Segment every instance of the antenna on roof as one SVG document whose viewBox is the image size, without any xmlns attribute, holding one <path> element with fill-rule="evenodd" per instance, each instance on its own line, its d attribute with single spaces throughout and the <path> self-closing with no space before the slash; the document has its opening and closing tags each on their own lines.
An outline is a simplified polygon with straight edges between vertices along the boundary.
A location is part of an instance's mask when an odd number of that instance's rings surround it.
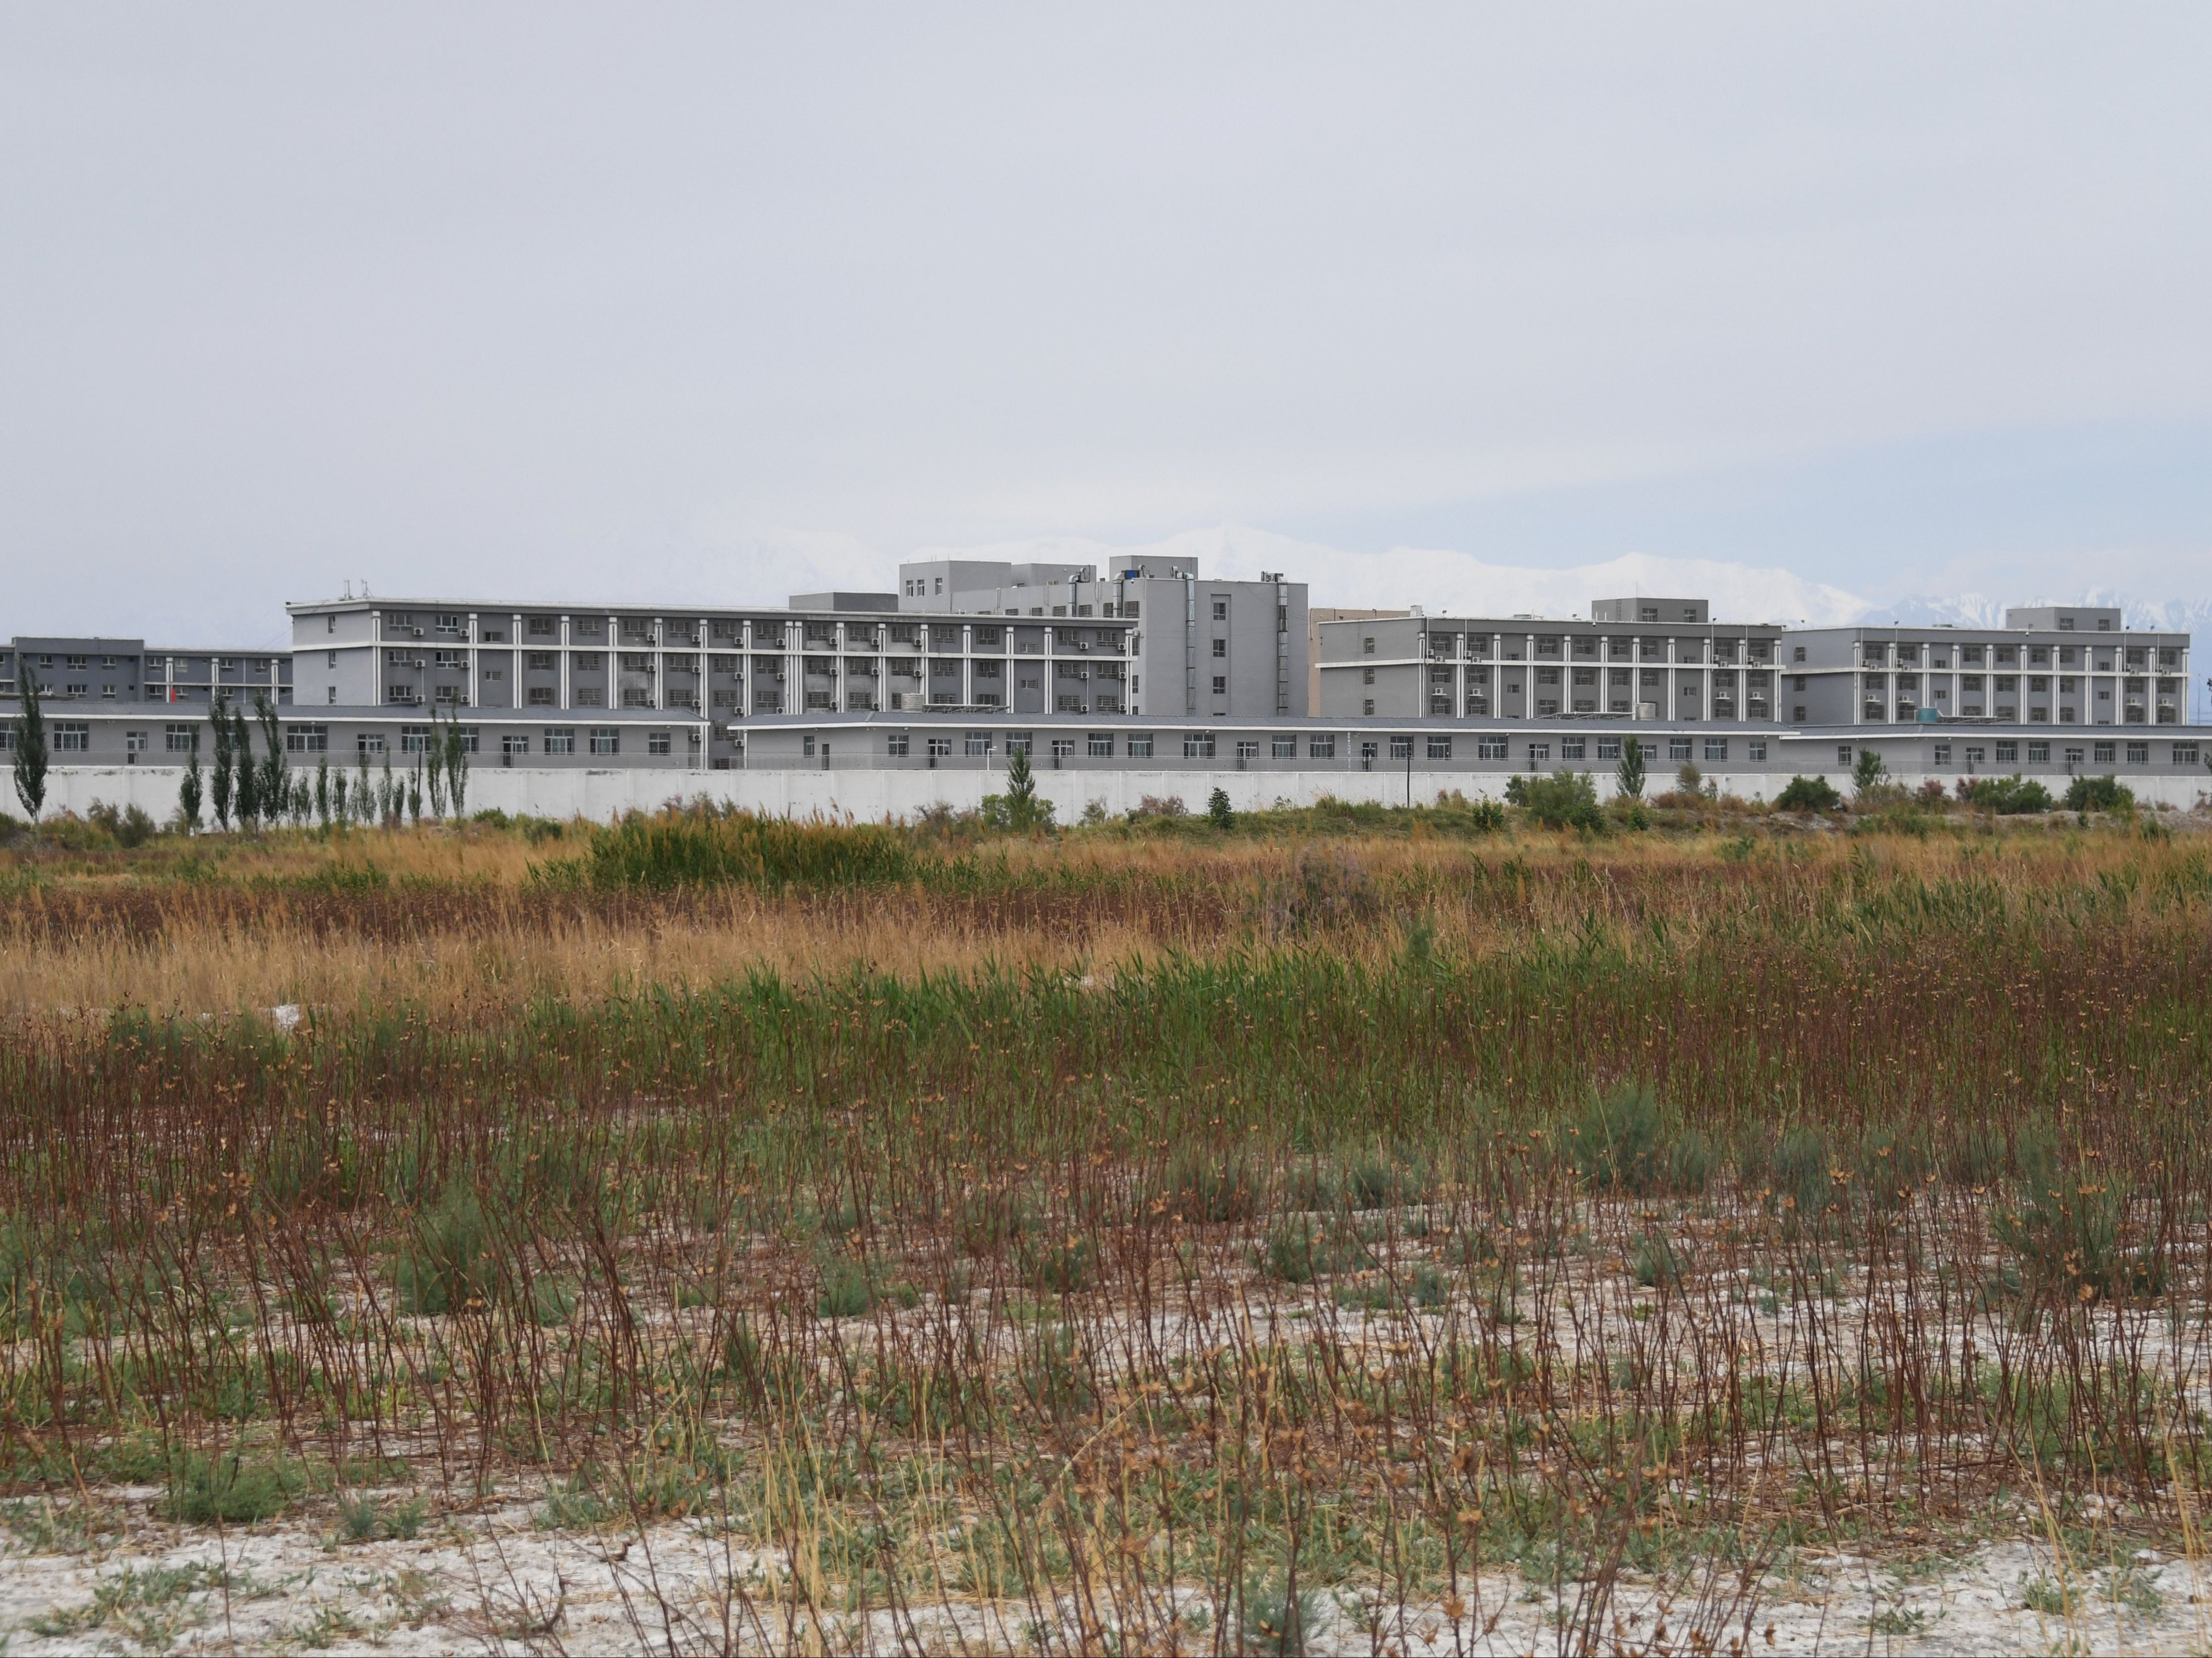
<svg viewBox="0 0 2212 1658">
<path fill-rule="evenodd" d="M 342 597 L 349 600 L 352 597 L 350 579 L 342 581 Z"/>
</svg>

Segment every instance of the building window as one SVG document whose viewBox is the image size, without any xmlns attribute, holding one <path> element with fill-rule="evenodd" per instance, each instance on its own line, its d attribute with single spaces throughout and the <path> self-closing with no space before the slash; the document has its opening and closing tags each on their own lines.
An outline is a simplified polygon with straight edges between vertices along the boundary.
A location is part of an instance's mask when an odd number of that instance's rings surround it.
<svg viewBox="0 0 2212 1658">
<path fill-rule="evenodd" d="M 1586 739 L 1579 737 L 1561 739 L 1559 745 L 1560 758 L 1564 761 L 1581 761 L 1586 759 Z"/>
<path fill-rule="evenodd" d="M 1852 768 L 1855 760 L 1853 745 L 1846 744 L 1837 745 L 1837 762 L 1840 768 Z"/>
<path fill-rule="evenodd" d="M 400 749 L 403 754 L 421 754 L 428 751 L 430 729 L 428 726 L 403 726 L 400 730 L 401 740 Z"/>
<path fill-rule="evenodd" d="M 1336 756 L 1336 740 L 1334 736 L 1312 738 L 1309 739 L 1308 756 L 1309 759 L 1332 760 Z"/>
<path fill-rule="evenodd" d="M 1449 761 L 1452 756 L 1452 738 L 1448 735 L 1432 735 L 1426 738 L 1425 757 L 1432 761 Z"/>
<path fill-rule="evenodd" d="M 289 725 L 285 730 L 285 744 L 288 753 L 319 753 L 327 751 L 329 746 L 328 728 L 325 724 Z M 190 731 L 191 727 L 170 726 L 171 733 L 181 730 Z M 173 740 L 169 746 L 173 749 L 177 746 Z"/>
<path fill-rule="evenodd" d="M 1752 739 L 1747 744 L 1747 758 L 1753 762 L 1765 762 L 1767 757 L 1767 742 L 1764 739 Z"/>
<path fill-rule="evenodd" d="M 672 753 L 672 733 L 667 731 L 655 731 L 647 733 L 647 752 L 649 756 L 666 756 Z"/>
<path fill-rule="evenodd" d="M 1502 737 L 1483 737 L 1477 739 L 1477 759 L 1486 761 L 1503 761 L 1508 757 L 1507 739 Z"/>
<path fill-rule="evenodd" d="M 1259 744 L 1256 739 L 1251 740 L 1239 739 L 1237 744 L 1237 758 L 1241 762 L 1255 760 L 1259 757 Z"/>
<path fill-rule="evenodd" d="M 88 747 L 88 723 L 62 721 L 53 726 L 55 735 L 53 747 L 56 752 L 85 752 Z"/>
<path fill-rule="evenodd" d="M 1154 739 L 1151 734 L 1131 735 L 1127 739 L 1127 756 L 1133 759 L 1149 759 L 1154 757 Z"/>
<path fill-rule="evenodd" d="M 1225 659 L 1227 641 L 1224 639 L 1217 638 L 1212 641 L 1212 656 L 1218 659 Z"/>
<path fill-rule="evenodd" d="M 2099 742 L 2093 745 L 2094 763 L 2104 765 L 2114 763 L 2116 756 L 2116 744 L 2109 742 Z"/>
<path fill-rule="evenodd" d="M 2142 765 L 2149 763 L 2149 746 L 2148 743 L 2130 742 L 2126 746 L 2126 760 L 2129 764 Z"/>
<path fill-rule="evenodd" d="M 1294 737 L 1277 736 L 1271 739 L 1271 758 L 1280 760 L 1294 759 L 1296 756 L 1296 740 Z"/>
<path fill-rule="evenodd" d="M 381 733 L 373 732 L 356 733 L 356 756 L 363 761 L 381 757 L 386 752 L 386 745 L 385 738 Z"/>
<path fill-rule="evenodd" d="M 2197 763 L 2197 756 L 2200 751 L 2195 743 L 2176 743 L 2173 746 L 2173 763 L 2178 766 L 2192 766 Z"/>
<path fill-rule="evenodd" d="M 1371 698 L 1363 699 L 1363 715 L 1372 716 L 1375 713 L 1375 700 Z"/>
<path fill-rule="evenodd" d="M 620 731 L 618 727 L 589 727 L 590 753 L 594 756 L 613 756 L 619 753 Z"/>
<path fill-rule="evenodd" d="M 1084 751 L 1094 760 L 1111 760 L 1114 756 L 1114 733 L 1110 732 L 1092 732 L 1084 744 Z"/>
<path fill-rule="evenodd" d="M 1363 637 L 1363 653 L 1371 655 L 1376 653 L 1376 638 L 1370 635 Z"/>
<path fill-rule="evenodd" d="M 1229 601 L 1226 597 L 1217 595 L 1212 600 L 1212 619 L 1218 622 L 1225 622 L 1228 618 Z"/>
<path fill-rule="evenodd" d="M 948 738 L 930 738 L 927 744 L 928 757 L 933 760 L 950 757 L 951 751 L 951 740 Z"/>
<path fill-rule="evenodd" d="M 1185 758 L 1213 758 L 1216 753 L 1216 741 L 1213 735 L 1209 732 L 1202 734 L 1186 734 L 1182 743 L 1182 752 Z"/>
<path fill-rule="evenodd" d="M 2020 745 L 2015 742 L 1999 741 L 1996 745 L 1996 757 L 1997 765 L 2018 764 Z"/>
<path fill-rule="evenodd" d="M 1216 696 L 1222 696 L 1226 695 L 1226 676 L 1216 675 L 1212 677 L 1212 694 Z"/>
<path fill-rule="evenodd" d="M 890 733 L 886 739 L 886 753 L 890 758 L 908 758 L 910 752 L 910 733 Z"/>
<path fill-rule="evenodd" d="M 1685 762 L 1690 760 L 1692 754 L 1692 739 L 1686 737 L 1671 737 L 1668 740 L 1668 757 L 1670 761 Z"/>
<path fill-rule="evenodd" d="M 2051 744 L 2047 742 L 2032 742 L 2027 744 L 2027 762 L 2032 765 L 2049 765 L 2051 759 Z"/>
<path fill-rule="evenodd" d="M 1932 749 L 1932 764 L 1938 768 L 1947 768 L 1951 765 L 1952 748 L 1948 743 L 1936 743 Z"/>
<path fill-rule="evenodd" d="M 125 730 L 125 750 L 127 756 L 135 757 L 138 754 L 144 751 L 147 746 L 147 738 L 144 731 Z"/>
<path fill-rule="evenodd" d="M 1599 738 L 1596 742 L 1596 757 L 1601 761 L 1618 761 L 1621 756 L 1622 747 L 1621 739 L 1615 738 Z"/>
<path fill-rule="evenodd" d="M 1725 762 L 1728 758 L 1728 741 L 1723 738 L 1706 738 L 1704 742 L 1703 751 L 1705 759 L 1708 762 Z"/>
<path fill-rule="evenodd" d="M 969 757 L 988 757 L 992 752 L 992 739 L 989 732 L 970 731 L 964 734 L 964 755 Z"/>
<path fill-rule="evenodd" d="M 197 745 L 198 728 L 196 725 L 186 723 L 171 723 L 165 726 L 165 750 L 173 753 L 187 753 Z"/>
</svg>

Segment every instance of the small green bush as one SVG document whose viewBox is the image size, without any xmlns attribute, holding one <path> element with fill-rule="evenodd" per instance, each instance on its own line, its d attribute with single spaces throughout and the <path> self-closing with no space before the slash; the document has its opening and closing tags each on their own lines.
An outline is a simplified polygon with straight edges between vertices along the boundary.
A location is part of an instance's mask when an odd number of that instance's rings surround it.
<svg viewBox="0 0 2212 1658">
<path fill-rule="evenodd" d="M 271 1518 L 283 1511 L 305 1486 L 305 1478 L 296 1467 L 278 1459 L 247 1461 L 242 1450 L 211 1457 L 197 1452 L 180 1455 L 172 1466 L 168 1495 L 159 1506 L 165 1517 L 186 1523 L 254 1523 Z"/>
<path fill-rule="evenodd" d="M 1790 811 L 1835 812 L 1844 805 L 1838 792 L 1823 777 L 1795 775 L 1777 797 L 1775 805 L 1778 810 Z"/>
<path fill-rule="evenodd" d="M 1240 1163 L 1214 1160 L 1184 1152 L 1170 1162 L 1161 1196 L 1170 1218 L 1188 1223 L 1223 1223 L 1249 1218 L 1256 1207 L 1256 1188 L 1249 1170 Z"/>
<path fill-rule="evenodd" d="M 1571 1156 L 1577 1171 L 1593 1191 L 1646 1195 L 1660 1189 L 1666 1170 L 1662 1113 L 1656 1096 L 1649 1087 L 1633 1084 L 1592 1098 L 1571 1127 Z"/>
<path fill-rule="evenodd" d="M 2118 783 L 2115 775 L 2098 777 L 2077 776 L 2069 784 L 2064 800 L 2065 809 L 2079 812 L 2131 812 L 2135 803 L 2131 791 Z"/>
<path fill-rule="evenodd" d="M 2021 815 L 2048 812 L 2055 805 L 2048 789 L 2039 781 L 2026 780 L 2017 774 L 2010 778 L 1982 778 L 1961 780 L 1957 787 L 1960 797 L 1976 808 L 2000 815 Z"/>
<path fill-rule="evenodd" d="M 1547 776 L 1515 775 L 1505 785 L 1508 802 L 1523 810 L 1534 823 L 1550 829 L 1576 828 L 1597 832 L 1606 826 L 1605 816 L 1599 805 L 1590 775 L 1560 769 Z"/>
<path fill-rule="evenodd" d="M 459 1176 L 448 1181 L 436 1204 L 419 1216 L 398 1261 L 397 1286 L 402 1308 L 411 1314 L 433 1316 L 448 1314 L 490 1298 L 495 1274 L 489 1234 L 481 1202 L 471 1183 Z"/>
<path fill-rule="evenodd" d="M 910 849 L 895 829 L 884 826 L 798 821 L 703 804 L 648 815 L 632 813 L 610 827 L 594 830 L 582 859 L 534 867 L 532 880 L 556 886 L 578 883 L 599 889 L 667 890 L 733 885 L 833 888 L 900 881 L 915 872 Z"/>
<path fill-rule="evenodd" d="M 828 1320 L 861 1316 L 872 1309 L 876 1299 L 873 1286 L 866 1272 L 856 1262 L 842 1259 L 832 1263 L 823 1272 L 817 1303 L 817 1315 Z"/>
</svg>

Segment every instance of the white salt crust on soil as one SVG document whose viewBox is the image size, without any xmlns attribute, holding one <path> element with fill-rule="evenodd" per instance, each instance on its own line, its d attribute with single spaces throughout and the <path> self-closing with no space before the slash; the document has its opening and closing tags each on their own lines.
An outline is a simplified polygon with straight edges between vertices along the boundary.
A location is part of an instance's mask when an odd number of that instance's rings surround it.
<svg viewBox="0 0 2212 1658">
<path fill-rule="evenodd" d="M 15 1547 L 0 1557 L 0 1650 L 10 1655 L 374 1650 L 413 1653 L 819 1650 L 820 1637 L 786 1624 L 773 1589 L 775 1563 L 686 1522 L 591 1533 L 542 1530 L 535 1504 L 517 1502 L 428 1521 L 417 1539 L 338 1546 L 326 1526 L 303 1520 L 224 1529 L 175 1526 L 149 1518 L 150 1489 L 92 1492 L 100 1528 L 70 1548 Z M 1723 1622 L 1682 1592 L 1667 1598 L 1631 1577 L 1617 1585 L 1600 1650 L 1690 1652 L 1700 1633 L 1718 1650 L 1799 1653 L 2202 1653 L 2212 1649 L 2212 1564 L 2145 1554 L 2060 1566 L 2039 1542 L 1991 1545 L 1955 1559 L 1919 1561 L 1802 1554 L 1763 1580 L 1747 1623 L 1738 1604 Z M 1388 1613 L 1375 1628 L 1352 1590 L 1324 1591 L 1311 1603 L 1309 1649 L 1331 1653 L 1548 1653 L 1560 1650 L 1562 1596 L 1502 1569 L 1486 1574 L 1453 1619 L 1443 1604 Z M 828 1645 L 837 1649 L 1000 1651 L 1082 1646 L 1073 1609 L 955 1600 L 869 1619 L 829 1618 Z M 1192 1593 L 1182 1649 L 1206 1652 L 1218 1638 Z M 1040 1643 L 1039 1610 L 1060 1627 Z"/>
</svg>

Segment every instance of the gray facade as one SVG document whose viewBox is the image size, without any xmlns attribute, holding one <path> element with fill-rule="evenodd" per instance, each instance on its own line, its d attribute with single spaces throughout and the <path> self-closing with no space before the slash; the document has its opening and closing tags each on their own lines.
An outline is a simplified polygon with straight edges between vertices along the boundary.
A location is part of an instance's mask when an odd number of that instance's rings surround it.
<svg viewBox="0 0 2212 1658">
<path fill-rule="evenodd" d="M 1790 721 L 1873 726 L 1954 720 L 2040 726 L 2180 726 L 2187 717 L 2191 640 L 2187 634 L 2127 629 L 2118 610 L 2046 607 L 2009 610 L 2002 630 L 1897 626 L 1799 630 L 1790 635 L 1784 707 Z"/>
<path fill-rule="evenodd" d="M 231 703 L 250 708 L 256 692 L 266 691 L 277 704 L 290 701 L 292 660 L 289 653 L 268 649 L 149 647 L 143 639 L 89 636 L 16 636 L 0 647 L 0 697 L 14 697 L 26 672 L 36 681 L 43 700 L 51 703 L 211 703 L 218 694 Z"/>
<path fill-rule="evenodd" d="M 1134 623 L 1116 617 L 1046 620 L 884 612 L 859 595 L 820 595 L 843 608 L 713 610 L 536 604 L 441 599 L 343 599 L 291 604 L 300 705 L 337 710 L 387 708 L 591 717 L 601 713 L 650 714 L 684 725 L 708 768 L 729 768 L 743 755 L 743 724 L 761 716 L 950 710 L 1115 716 L 1127 713 Z"/>
<path fill-rule="evenodd" d="M 1245 718 L 1308 712 L 1308 603 L 1306 586 L 1273 574 L 1257 581 L 1205 580 L 1192 557 L 1129 557 L 1101 570 L 1092 564 L 1005 564 L 973 561 L 915 561 L 901 565 L 897 600 L 902 610 L 1031 618 L 1109 618 L 1131 624 L 1127 709 L 1133 715 Z"/>
<path fill-rule="evenodd" d="M 1771 724 L 1775 719 L 1775 681 L 1784 630 L 1777 625 L 1711 623 L 1701 600 L 1599 600 L 1591 621 L 1411 616 L 1322 623 L 1319 714 L 1322 718 L 1413 717 L 1509 720 L 1609 719 Z M 1625 607 L 1637 620 L 1607 619 Z"/>
</svg>

